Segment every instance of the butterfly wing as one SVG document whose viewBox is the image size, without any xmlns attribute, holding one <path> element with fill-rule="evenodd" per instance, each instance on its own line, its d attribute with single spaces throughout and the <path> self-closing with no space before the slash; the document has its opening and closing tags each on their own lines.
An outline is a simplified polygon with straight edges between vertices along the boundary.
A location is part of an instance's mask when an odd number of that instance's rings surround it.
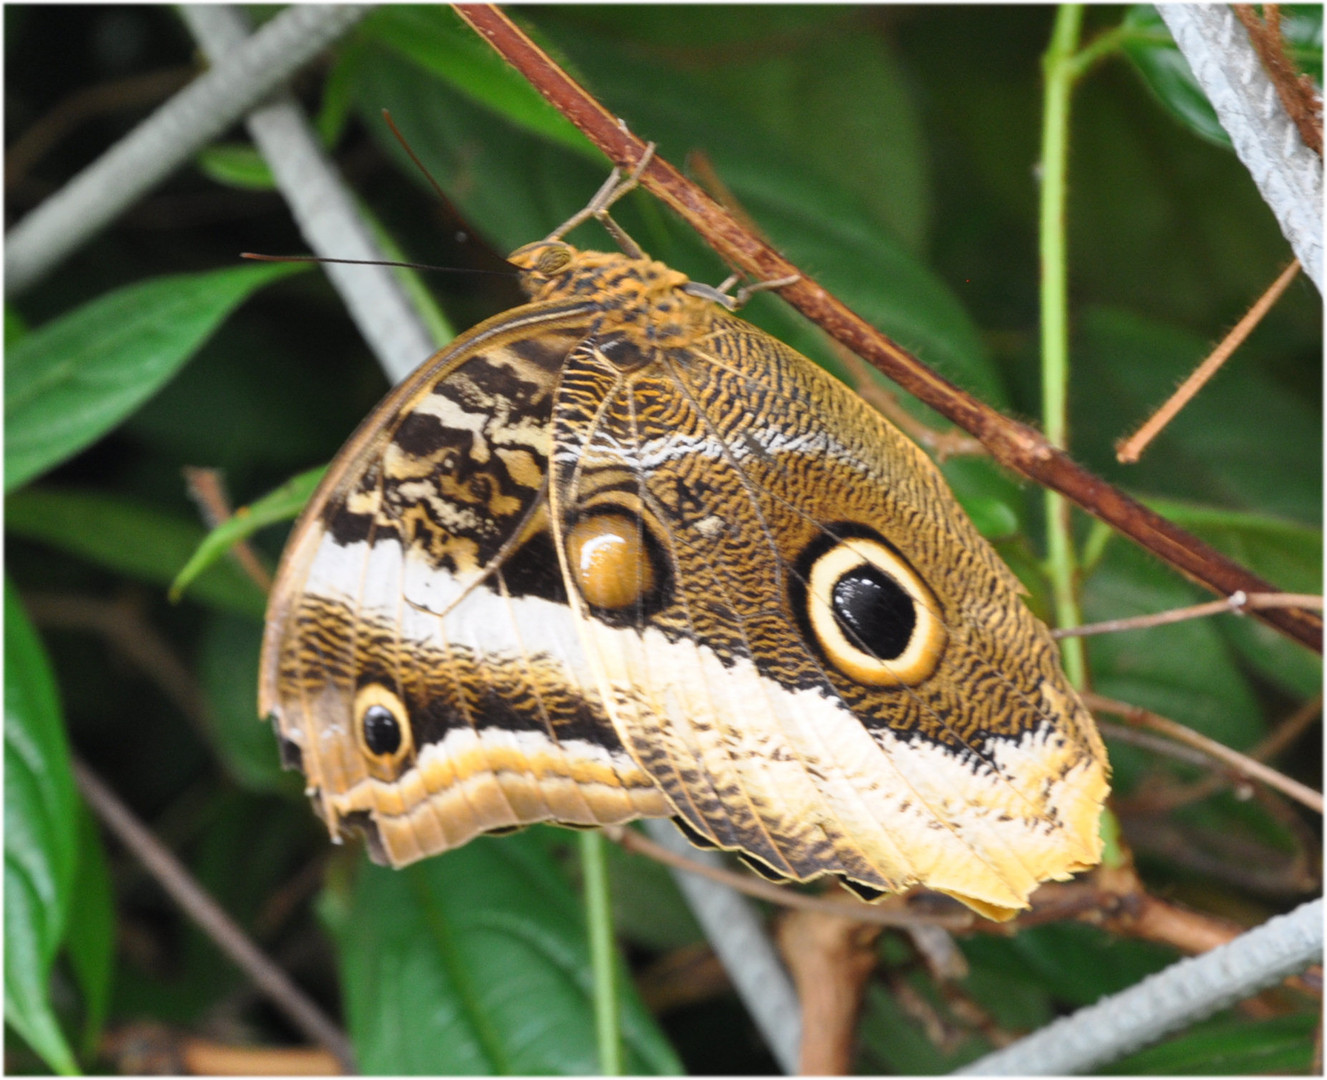
<svg viewBox="0 0 1327 1080">
<path fill-rule="evenodd" d="M 774 875 L 803 880 L 831 872 L 872 889 L 894 891 L 920 880 L 997 917 L 1009 917 L 1041 879 L 1065 877 L 1099 859 L 1098 818 L 1106 790 L 1105 755 L 1094 726 L 1059 669 L 1057 648 L 1021 600 L 1019 584 L 963 514 L 929 459 L 854 395 L 798 354 L 739 319 L 717 316 L 710 334 L 689 348 L 656 351 L 621 340 L 588 343 L 570 354 L 553 410 L 552 512 L 570 595 L 601 696 L 622 742 L 665 792 L 690 830 L 713 844 L 742 852 Z M 636 583 L 622 592 L 604 590 L 609 577 Z"/>
<path fill-rule="evenodd" d="M 340 453 L 291 535 L 269 606 L 261 669 L 260 713 L 273 715 L 287 764 L 302 766 L 317 805 L 333 833 L 360 828 L 377 860 L 397 865 L 464 843 L 476 834 L 547 820 L 591 826 L 671 812 L 656 786 L 623 749 L 599 699 L 567 608 L 559 563 L 550 540 L 546 482 L 551 402 L 565 355 L 584 335 L 583 318 L 566 304 L 517 308 L 461 337 L 389 395 Z"/>
</svg>

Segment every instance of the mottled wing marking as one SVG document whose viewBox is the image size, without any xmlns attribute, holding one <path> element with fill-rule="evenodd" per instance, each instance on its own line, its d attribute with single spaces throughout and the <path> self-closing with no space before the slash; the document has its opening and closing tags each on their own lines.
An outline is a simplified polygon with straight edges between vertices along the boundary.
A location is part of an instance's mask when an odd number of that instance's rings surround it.
<svg viewBox="0 0 1327 1080">
<path fill-rule="evenodd" d="M 260 707 L 274 716 L 289 759 L 298 756 L 329 828 L 364 830 L 376 858 L 398 865 L 463 843 L 477 834 L 547 820 L 591 826 L 672 812 L 656 787 L 619 744 L 577 646 L 561 576 L 547 532 L 546 489 L 549 411 L 563 359 L 584 331 L 544 325 L 534 341 L 499 318 L 464 337 L 399 388 L 351 441 L 296 526 L 269 612 Z M 380 683 L 406 705 L 414 752 L 385 773 L 359 751 L 355 734 L 355 694 L 368 683 Z"/>
<path fill-rule="evenodd" d="M 615 625 L 576 605 L 600 687 L 622 740 L 702 837 L 753 856 L 777 873 L 802 880 L 828 871 L 888 892 L 920 880 L 999 915 L 1020 906 L 1038 881 L 1089 865 L 1099 858 L 1096 820 L 1105 789 L 1102 749 L 1094 728 L 1064 681 L 1051 639 L 1018 599 L 1019 585 L 958 509 L 928 458 L 816 367 L 739 321 L 716 315 L 711 335 L 626 374 L 590 349 L 571 354 L 554 413 L 553 507 L 560 523 L 570 520 L 600 475 L 628 475 L 669 546 L 674 573 L 672 602 L 632 628 Z M 846 679 L 807 648 L 784 585 L 800 551 L 832 522 L 868 521 L 906 553 L 933 588 L 952 636 L 940 671 L 922 685 L 884 693 Z"/>
<path fill-rule="evenodd" d="M 1106 791 L 1106 757 L 1091 720 L 1060 671 L 1054 642 L 1021 602 L 1017 581 L 971 526 L 927 457 L 846 389 L 787 347 L 684 289 L 686 278 L 656 262 L 574 249 L 550 240 L 512 255 L 535 302 L 477 327 L 391 394 L 341 453 L 292 536 L 269 610 L 259 707 L 275 715 L 288 759 L 299 757 L 331 828 L 362 827 L 380 859 L 399 865 L 487 832 L 541 820 L 596 824 L 674 815 L 696 841 L 738 851 L 765 874 L 802 880 L 833 873 L 865 890 L 895 891 L 920 881 L 999 919 L 1026 905 L 1032 887 L 1098 861 L 1097 817 Z M 830 625 L 830 604 L 810 584 L 825 549 L 850 556 L 867 539 L 911 585 L 915 614 L 935 630 L 916 652 L 859 652 L 867 667 L 838 664 L 813 627 Z M 408 715 L 410 740 L 364 752 L 366 705 Z M 620 563 L 585 554 L 602 540 Z"/>
</svg>

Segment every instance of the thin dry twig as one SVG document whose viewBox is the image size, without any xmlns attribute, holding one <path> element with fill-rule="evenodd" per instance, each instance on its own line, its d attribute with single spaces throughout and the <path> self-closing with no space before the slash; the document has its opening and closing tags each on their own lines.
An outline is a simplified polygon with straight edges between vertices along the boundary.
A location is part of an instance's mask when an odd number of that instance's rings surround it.
<svg viewBox="0 0 1327 1080">
<path fill-rule="evenodd" d="M 1321 716 L 1323 699 L 1319 693 L 1299 706 L 1271 732 L 1248 752 L 1248 758 L 1265 763 L 1275 757 L 1302 735 L 1309 725 Z M 1176 784 L 1166 791 L 1149 791 L 1146 802 L 1152 812 L 1167 811 L 1204 799 L 1229 783 L 1229 777 L 1210 773 L 1191 784 Z M 1163 744 L 1171 750 L 1181 749 L 1188 753 L 1196 753 L 1178 745 L 1122 725 L 1103 723 L 1102 728 L 1104 734 L 1109 726 L 1113 738 L 1143 736 Z M 1206 766 L 1206 760 L 1199 765 Z"/>
<path fill-rule="evenodd" d="M 208 527 L 214 529 L 231 518 L 233 511 L 219 471 L 215 469 L 195 467 L 186 467 L 183 471 L 189 494 L 199 509 Z M 231 546 L 229 553 L 243 570 L 265 593 L 270 592 L 273 577 L 247 540 L 240 540 Z"/>
<path fill-rule="evenodd" d="M 1080 637 L 1150 628 L 1213 615 L 1232 613 L 1241 615 L 1244 611 L 1280 607 L 1290 607 L 1323 610 L 1323 597 L 1313 594 L 1271 593 L 1249 594 L 1238 592 L 1223 600 L 1217 600 L 1156 613 L 1051 630 L 1054 638 Z"/>
<path fill-rule="evenodd" d="M 201 735 L 206 735 L 211 722 L 205 696 L 193 674 L 134 600 L 130 598 L 109 601 L 84 595 L 23 592 L 24 603 L 38 625 L 88 631 L 100 635 L 126 659 L 140 670 L 180 711 Z"/>
<path fill-rule="evenodd" d="M 818 912 L 884 926 L 903 927 L 920 923 L 956 930 L 967 929 L 977 917 L 967 912 L 930 913 L 907 910 L 903 897 L 888 897 L 873 905 L 855 900 L 812 896 L 745 874 L 703 864 L 678 854 L 625 826 L 606 826 L 602 829 L 606 837 L 628 850 L 645 856 L 662 864 L 719 882 L 752 897 L 793 909 Z"/>
<path fill-rule="evenodd" d="M 911 393 L 978 438 L 999 462 L 1062 494 L 1218 594 L 1274 592 L 1273 586 L 1127 495 L 1081 468 L 1037 431 L 1000 414 L 934 372 L 831 295 L 748 230 L 701 189 L 656 155 L 641 175 L 642 184 L 704 236 L 720 257 L 758 281 L 771 281 L 797 275 L 797 281 L 778 290 L 785 299 L 831 335 Z M 564 115 L 614 162 L 628 168 L 640 162 L 646 147 L 497 8 L 490 5 L 462 5 L 455 10 Z M 1257 617 L 1316 651 L 1322 650 L 1322 618 L 1294 608 L 1260 610 Z"/>
<path fill-rule="evenodd" d="M 1133 434 L 1117 444 L 1117 460 L 1125 464 L 1136 463 L 1146 448 L 1206 384 L 1256 327 L 1288 287 L 1302 266 L 1296 258 L 1276 279 L 1212 352 L 1184 381 L 1164 404 Z"/>
<path fill-rule="evenodd" d="M 1129 723 L 1167 735 L 1179 742 L 1199 750 L 1233 769 L 1241 775 L 1265 784 L 1320 814 L 1324 808 L 1322 794 L 1244 754 L 1229 748 L 1173 720 L 1137 706 L 1112 700 L 1093 693 L 1082 693 L 1083 701 L 1090 708 L 1122 717 Z"/>
<path fill-rule="evenodd" d="M 5 185 L 9 187 L 24 181 L 36 163 L 81 123 L 98 115 L 157 103 L 184 86 L 197 73 L 193 65 L 180 65 L 89 86 L 68 95 L 24 130 L 5 150 Z"/>
<path fill-rule="evenodd" d="M 85 763 L 75 759 L 72 768 L 81 793 L 100 819 L 147 869 L 166 892 L 299 1030 L 334 1054 L 344 1072 L 355 1072 L 353 1052 L 345 1034 L 270 960 L 189 873 L 176 857 L 164 847 Z"/>
</svg>

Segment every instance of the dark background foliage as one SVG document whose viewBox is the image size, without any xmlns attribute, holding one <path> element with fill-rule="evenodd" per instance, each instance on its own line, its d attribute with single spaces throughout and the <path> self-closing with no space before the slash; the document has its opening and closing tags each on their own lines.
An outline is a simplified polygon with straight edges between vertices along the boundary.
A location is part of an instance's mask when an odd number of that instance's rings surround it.
<svg viewBox="0 0 1327 1080">
<path fill-rule="evenodd" d="M 229 565 L 212 569 L 177 606 L 164 590 L 204 531 L 180 478 L 184 465 L 217 467 L 240 504 L 329 458 L 386 386 L 322 275 L 302 271 L 252 293 L 175 377 L 111 432 L 7 498 L 6 572 L 40 633 L 40 646 L 6 622 L 7 666 L 31 672 L 44 645 L 59 693 L 7 685 L 7 774 L 16 798 L 11 701 L 39 702 L 25 716 L 63 716 L 70 742 L 279 961 L 348 1026 L 366 1072 L 595 1071 L 574 860 L 555 829 L 479 843 L 399 875 L 369 868 L 358 849 L 332 849 L 253 711 L 262 596 Z M 752 218 L 793 261 L 955 381 L 1021 418 L 1039 416 L 1037 215 L 1042 56 L 1052 8 L 619 7 L 531 7 L 518 13 L 551 51 L 668 160 L 698 169 L 702 153 Z M 1240 163 L 1164 108 L 1140 74 L 1154 41 L 1140 30 L 1133 55 L 1113 52 L 1075 94 L 1068 223 L 1072 330 L 1071 448 L 1078 458 L 1288 589 L 1321 590 L 1321 298 L 1301 279 L 1216 381 L 1133 468 L 1115 464 L 1111 446 L 1169 392 L 1291 257 Z M 500 268 L 499 254 L 549 232 L 596 189 L 608 166 L 549 111 L 527 107 L 481 44 L 445 9 L 382 8 L 296 85 L 351 184 L 408 258 L 446 266 Z M 58 1017 L 86 1067 L 98 1066 L 97 1030 L 147 1018 L 187 1031 L 272 1043 L 292 1034 L 136 865 L 85 829 L 76 854 L 49 858 L 53 881 L 80 875 L 54 976 Z M 123 79 L 191 68 L 195 47 L 169 7 L 6 7 L 7 222 L 13 223 L 132 128 L 167 91 L 124 100 Z M 69 333 L 90 348 L 132 322 L 147 301 L 113 291 L 168 276 L 230 270 L 239 251 L 300 252 L 305 247 L 238 130 L 6 308 L 7 346 L 38 352 L 44 327 L 98 298 L 110 306 Z M 1218 794 L 1160 817 L 1142 812 L 1139 793 L 1196 776 L 1134 746 L 1111 745 L 1127 838 L 1151 890 L 1253 925 L 1316 889 L 1317 841 L 1282 804 Z M 1319 662 L 1251 620 L 1224 619 L 1093 640 L 1089 653 L 1095 689 L 1160 711 L 1244 750 L 1321 687 Z M 1001 1029 L 1027 1030 L 1169 963 L 1177 954 L 1075 924 L 961 942 L 973 974 L 961 986 Z M 951 1011 L 902 941 L 887 939 L 861 1027 L 862 1071 L 940 1072 L 983 1052 L 990 1035 Z M 774 1068 L 735 998 L 719 991 L 657 1018 L 628 994 L 626 1032 L 633 1070 L 744 1073 Z M 1307 1068 L 1314 1011 L 1288 996 L 1271 1019 L 1224 1018 L 1120 1066 L 1139 1071 L 1281 1071 Z M 958 494 L 1046 610 L 1039 491 L 970 459 L 945 465 Z M 1154 559 L 1078 521 L 1089 556 L 1082 597 L 1088 619 L 1133 615 L 1206 598 Z M 635 972 L 698 937 L 666 873 L 626 856 L 613 860 L 618 925 Z M 641 193 L 619 215 L 645 249 L 701 280 L 718 282 L 727 272 L 696 238 Z M 450 323 L 461 329 L 520 300 L 511 279 L 451 273 L 428 283 Z M 766 295 L 746 314 L 823 363 L 842 370 L 816 330 Z M 452 200 L 440 206 L 385 130 L 385 106 Z M 1306 736 L 1277 761 L 1301 780 L 1320 785 L 1320 744 Z M 939 1045 L 900 1002 L 904 982 L 946 1023 Z M 6 945 L 15 948 L 10 873 L 29 849 L 7 829 Z M 1085 37 L 1119 28 L 1127 9 L 1090 7 Z M 34 129 L 57 136 L 41 155 L 14 163 L 13 148 Z M 21 377 L 15 350 L 6 361 L 7 425 Z M 1320 19 L 1303 33 L 1305 61 L 1321 66 Z M 9 1041 L 10 1068 L 41 1068 L 19 1039 Z M 201 317 L 190 298 L 167 330 Z M 257 538 L 274 561 L 284 530 Z M 50 803 L 72 829 L 69 792 Z"/>
</svg>

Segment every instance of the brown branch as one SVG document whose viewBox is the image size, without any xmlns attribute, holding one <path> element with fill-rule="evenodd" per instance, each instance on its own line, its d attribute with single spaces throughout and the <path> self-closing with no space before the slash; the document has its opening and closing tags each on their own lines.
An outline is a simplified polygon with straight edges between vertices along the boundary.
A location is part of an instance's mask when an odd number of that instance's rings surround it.
<svg viewBox="0 0 1327 1080">
<path fill-rule="evenodd" d="M 861 924 L 860 920 L 817 912 L 791 912 L 779 922 L 777 937 L 780 951 L 797 988 L 802 1023 L 798 1067 L 798 1075 L 842 1076 L 851 1074 L 856 1022 L 861 1009 L 868 979 L 876 966 L 875 942 L 883 928 Z"/>
<path fill-rule="evenodd" d="M 114 1061 L 120 1073 L 126 1075 L 229 1076 L 272 1076 L 329 1075 L 341 1072 L 341 1063 L 326 1050 L 317 1048 L 234 1045 L 201 1038 L 153 1022 L 135 1022 L 107 1032 L 102 1040 L 101 1053 Z"/>
<path fill-rule="evenodd" d="M 1248 32 L 1252 44 L 1287 113 L 1295 124 L 1305 145 L 1321 156 L 1323 152 L 1322 101 L 1312 78 L 1297 71 L 1286 52 L 1280 22 L 1280 4 L 1263 4 L 1265 19 L 1259 19 L 1252 5 L 1234 3 L 1233 9 Z"/>
<path fill-rule="evenodd" d="M 1003 464 L 1060 493 L 1216 593 L 1277 591 L 1273 586 L 1075 463 L 1035 430 L 1006 417 L 938 375 L 827 292 L 748 230 L 696 185 L 656 154 L 641 176 L 641 183 L 700 233 L 724 260 L 761 282 L 797 275 L 797 281 L 778 290 L 789 303 L 888 377 L 976 437 Z M 497 8 L 487 5 L 459 5 L 456 12 L 479 33 L 547 99 L 615 163 L 628 168 L 640 161 L 646 146 L 556 64 Z M 1259 618 L 1316 651 L 1322 650 L 1322 617 L 1292 608 L 1258 612 Z"/>
<path fill-rule="evenodd" d="M 91 769 L 77 759 L 72 766 L 81 794 L 99 818 L 150 872 L 163 889 L 293 1024 L 311 1040 L 322 1045 L 336 1057 L 345 1072 L 355 1072 L 353 1052 L 346 1036 L 260 949 L 200 885 L 172 853 L 158 841 Z"/>
</svg>

